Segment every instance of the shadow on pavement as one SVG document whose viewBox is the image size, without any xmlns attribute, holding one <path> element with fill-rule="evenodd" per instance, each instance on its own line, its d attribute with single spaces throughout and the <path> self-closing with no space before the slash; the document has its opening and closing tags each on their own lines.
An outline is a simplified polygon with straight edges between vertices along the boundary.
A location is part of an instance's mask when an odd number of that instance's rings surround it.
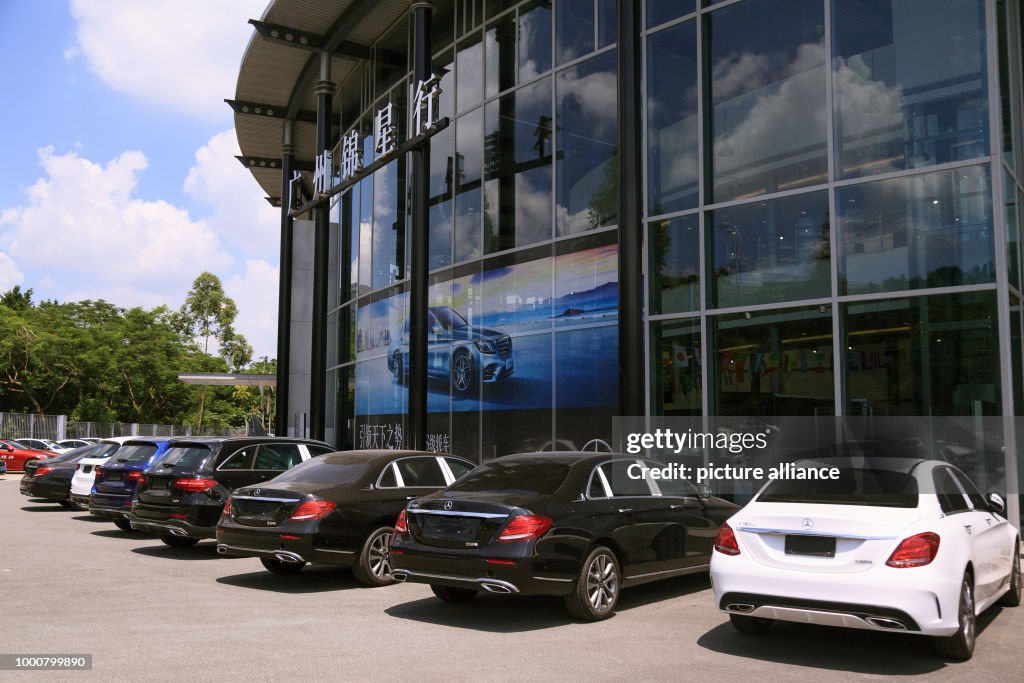
<svg viewBox="0 0 1024 683">
<path fill-rule="evenodd" d="M 220 558 L 215 551 L 215 544 L 209 543 L 205 544 L 201 543 L 195 546 L 187 548 L 176 548 L 164 545 L 149 546 L 132 548 L 131 552 L 146 556 L 164 559 L 171 559 L 189 561 L 216 560 Z"/>
<path fill-rule="evenodd" d="M 698 639 L 697 644 L 705 649 L 734 656 L 825 670 L 884 676 L 907 676 L 922 675 L 940 670 L 948 666 L 944 660 L 933 653 L 930 638 L 919 635 L 906 635 L 794 623 L 777 622 L 768 633 L 754 636 L 739 633 L 728 623 L 722 624 L 707 632 Z M 977 631 L 979 637 L 996 616 L 998 609 L 990 609 L 978 618 Z"/>
<path fill-rule="evenodd" d="M 356 581 L 348 569 L 329 566 L 307 566 L 295 574 L 279 575 L 264 570 L 216 578 L 216 582 L 236 587 L 292 594 L 303 594 L 367 588 Z M 227 558 L 231 559 L 247 559 L 251 562 L 256 562 L 256 567 L 263 567 L 254 558 Z M 373 590 L 388 590 L 385 588 Z"/>
<path fill-rule="evenodd" d="M 385 610 L 389 616 L 451 627 L 502 633 L 525 632 L 574 624 L 560 597 L 544 596 L 497 596 L 482 592 L 469 603 L 457 604 L 445 603 L 435 598 L 422 599 L 393 606 Z M 615 612 L 624 612 L 651 604 L 706 590 L 711 586 L 706 573 L 657 582 L 623 590 Z"/>
<path fill-rule="evenodd" d="M 79 521 L 94 523 L 111 524 L 111 521 L 108 519 L 91 515 L 85 514 L 70 518 Z"/>
<path fill-rule="evenodd" d="M 58 505 L 56 502 L 52 504 L 47 505 L 22 506 L 21 510 L 28 512 L 71 512 L 68 509 Z"/>
<path fill-rule="evenodd" d="M 116 527 L 111 529 L 90 532 L 91 535 L 108 538 L 112 538 L 137 541 L 141 539 L 152 538 L 151 534 L 145 534 L 135 531 L 123 531 Z"/>
</svg>

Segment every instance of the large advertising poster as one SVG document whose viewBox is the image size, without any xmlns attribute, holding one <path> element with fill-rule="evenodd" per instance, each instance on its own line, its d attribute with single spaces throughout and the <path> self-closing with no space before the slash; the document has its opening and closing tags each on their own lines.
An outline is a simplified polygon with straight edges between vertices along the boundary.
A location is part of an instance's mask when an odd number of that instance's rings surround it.
<svg viewBox="0 0 1024 683">
<path fill-rule="evenodd" d="M 617 247 L 613 244 L 586 250 L 503 265 L 433 285 L 431 289 L 428 322 L 428 408 L 430 412 L 551 408 L 556 374 L 559 382 L 558 407 L 604 406 L 616 403 L 617 331 Z M 356 415 L 396 415 L 406 413 L 408 371 L 408 296 L 402 291 L 359 308 L 357 315 L 356 345 L 358 365 Z M 556 353 L 555 335 L 572 330 L 588 339 L 592 354 Z M 610 391 L 594 391 L 595 379 L 608 377 Z"/>
</svg>

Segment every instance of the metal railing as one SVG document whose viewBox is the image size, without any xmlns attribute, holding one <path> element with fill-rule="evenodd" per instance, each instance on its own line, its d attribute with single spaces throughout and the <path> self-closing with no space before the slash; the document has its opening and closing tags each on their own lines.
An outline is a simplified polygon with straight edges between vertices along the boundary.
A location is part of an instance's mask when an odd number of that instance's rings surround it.
<svg viewBox="0 0 1024 683">
<path fill-rule="evenodd" d="M 246 427 L 203 427 L 200 431 L 188 425 L 174 425 L 116 422 L 68 422 L 66 415 L 43 415 L 0 412 L 0 438 L 5 439 L 30 438 L 41 438 L 55 440 L 86 437 L 101 438 L 128 436 L 230 436 L 246 434 Z"/>
</svg>

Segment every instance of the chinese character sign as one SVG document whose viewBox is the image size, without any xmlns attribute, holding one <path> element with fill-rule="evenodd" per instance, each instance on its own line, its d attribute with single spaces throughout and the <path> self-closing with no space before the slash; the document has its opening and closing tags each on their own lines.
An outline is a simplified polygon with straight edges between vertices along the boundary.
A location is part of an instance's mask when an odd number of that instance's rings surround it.
<svg viewBox="0 0 1024 683">
<path fill-rule="evenodd" d="M 374 128 L 375 152 L 378 158 L 385 156 L 394 151 L 396 144 L 397 129 L 393 121 L 393 105 L 389 102 L 386 106 L 379 110 L 376 115 Z"/>
<path fill-rule="evenodd" d="M 314 182 L 314 191 L 318 193 L 327 192 L 333 185 L 332 179 L 333 173 L 333 159 L 331 150 L 324 150 L 321 154 L 317 156 L 315 161 Z"/>
<path fill-rule="evenodd" d="M 343 182 L 362 170 L 362 152 L 359 148 L 359 139 L 357 130 L 352 130 L 341 139 L 341 175 Z"/>
<path fill-rule="evenodd" d="M 431 129 L 438 122 L 440 96 L 441 92 L 440 85 L 440 80 L 437 76 L 432 74 L 427 80 L 418 82 L 414 95 L 412 116 L 414 127 L 414 135 L 418 135 Z"/>
</svg>

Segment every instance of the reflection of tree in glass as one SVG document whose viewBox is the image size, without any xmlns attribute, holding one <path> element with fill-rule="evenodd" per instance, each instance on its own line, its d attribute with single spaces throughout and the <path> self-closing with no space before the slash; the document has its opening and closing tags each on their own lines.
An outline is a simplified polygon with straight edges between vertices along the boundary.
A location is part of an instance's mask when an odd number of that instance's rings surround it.
<svg viewBox="0 0 1024 683">
<path fill-rule="evenodd" d="M 619 173 L 618 156 L 616 151 L 603 165 L 603 178 L 601 183 L 591 195 L 587 216 L 591 229 L 615 224 L 618 220 L 619 196 Z"/>
</svg>

